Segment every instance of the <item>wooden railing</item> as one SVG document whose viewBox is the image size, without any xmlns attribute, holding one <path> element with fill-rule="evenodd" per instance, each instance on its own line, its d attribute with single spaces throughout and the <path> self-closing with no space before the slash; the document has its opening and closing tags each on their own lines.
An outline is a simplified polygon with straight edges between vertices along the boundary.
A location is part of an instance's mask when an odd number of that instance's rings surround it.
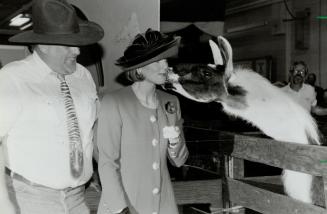
<svg viewBox="0 0 327 214">
<path fill-rule="evenodd" d="M 220 143 L 221 151 L 223 152 L 226 162 L 224 171 L 223 194 L 223 198 L 225 206 L 229 206 L 234 203 L 254 210 L 263 213 L 291 213 L 289 214 L 298 213 L 309 214 L 320 213 L 327 213 L 325 206 L 326 202 L 327 186 L 327 147 L 308 145 L 294 144 L 296 143 L 281 142 L 273 140 L 239 135 L 231 135 L 232 140 Z M 321 190 L 322 195 L 315 197 L 317 206 L 300 202 L 284 195 L 251 185 L 251 178 L 244 179 L 235 177 L 231 173 L 230 166 L 234 164 L 227 164 L 235 158 L 248 160 L 286 169 L 298 171 L 310 174 L 318 177 L 315 181 L 319 183 L 319 177 L 321 186 L 320 188 L 315 188 L 315 190 Z M 258 182 L 259 178 L 254 178 L 252 182 Z M 262 181 L 268 179 L 264 178 Z"/>
<path fill-rule="evenodd" d="M 275 141 L 267 138 L 262 138 L 233 134 L 225 132 L 212 132 L 211 138 L 221 139 L 216 142 L 221 152 L 221 169 L 222 179 L 207 181 L 175 182 L 174 184 L 176 199 L 179 204 L 202 203 L 211 203 L 215 208 L 221 205 L 225 208 L 236 206 L 242 206 L 256 211 L 261 213 L 276 214 L 314 214 L 327 213 L 326 205 L 327 201 L 327 147 L 310 145 L 304 145 L 292 143 Z M 247 160 L 281 168 L 302 172 L 317 176 L 316 182 L 319 187 L 317 188 L 319 197 L 315 197 L 315 205 L 307 204 L 291 198 L 283 194 L 283 187 L 279 176 L 272 176 L 245 178 L 243 172 L 243 160 Z"/>
</svg>

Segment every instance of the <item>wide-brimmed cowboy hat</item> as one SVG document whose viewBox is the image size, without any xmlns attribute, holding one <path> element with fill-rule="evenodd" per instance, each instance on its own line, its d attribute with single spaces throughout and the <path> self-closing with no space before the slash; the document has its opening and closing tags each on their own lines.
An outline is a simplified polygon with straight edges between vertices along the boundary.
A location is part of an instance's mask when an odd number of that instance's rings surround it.
<svg viewBox="0 0 327 214">
<path fill-rule="evenodd" d="M 20 43 L 37 44 L 68 45 L 66 46 L 81 46 L 93 44 L 100 40 L 104 34 L 102 27 L 93 22 L 82 20 L 77 17 L 76 12 L 72 6 L 64 0 L 33 0 L 32 11 L 33 30 L 25 31 L 9 38 L 10 42 Z"/>
<path fill-rule="evenodd" d="M 180 37 L 175 37 L 166 35 L 152 29 L 148 29 L 144 34 L 140 34 L 136 35 L 131 45 L 128 46 L 124 52 L 124 56 L 120 57 L 115 64 L 119 66 L 125 71 L 136 69 L 157 61 L 175 56 L 178 54 L 178 48 L 180 40 Z"/>
</svg>

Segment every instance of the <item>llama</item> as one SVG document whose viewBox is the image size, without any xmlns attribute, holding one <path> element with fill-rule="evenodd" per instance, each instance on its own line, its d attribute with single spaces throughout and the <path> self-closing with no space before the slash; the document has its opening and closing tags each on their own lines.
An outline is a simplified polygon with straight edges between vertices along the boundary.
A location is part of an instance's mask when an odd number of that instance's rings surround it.
<svg viewBox="0 0 327 214">
<path fill-rule="evenodd" d="M 218 40 L 218 44 L 211 40 L 209 41 L 215 64 L 201 65 L 194 65 L 191 69 L 178 71 L 178 75 L 172 72 L 168 72 L 168 80 L 172 86 L 172 90 L 190 99 L 200 102 L 218 102 L 222 104 L 225 113 L 241 118 L 255 126 L 265 133 L 268 136 L 278 141 L 292 142 L 302 144 L 316 144 L 320 145 L 319 133 L 315 122 L 309 113 L 295 102 L 290 97 L 259 74 L 249 69 L 239 68 L 233 68 L 232 55 L 232 49 L 228 41 L 219 35 Z M 313 181 L 313 176 L 300 172 L 288 170 L 284 170 L 282 177 L 285 192 L 291 197 L 307 203 L 313 203 L 312 199 L 311 188 Z"/>
</svg>

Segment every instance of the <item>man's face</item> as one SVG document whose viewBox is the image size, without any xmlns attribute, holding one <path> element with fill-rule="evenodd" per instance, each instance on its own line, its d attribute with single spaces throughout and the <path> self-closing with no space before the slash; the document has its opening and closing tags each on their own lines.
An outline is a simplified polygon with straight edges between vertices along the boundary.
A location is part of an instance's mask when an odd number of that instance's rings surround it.
<svg viewBox="0 0 327 214">
<path fill-rule="evenodd" d="M 77 61 L 76 62 L 77 57 L 80 53 L 80 51 L 78 47 L 63 46 L 57 45 L 44 45 L 44 50 L 46 51 L 42 51 L 43 55 L 46 57 L 47 63 L 51 68 L 53 70 L 58 73 L 67 75 L 72 73 L 76 71 Z"/>
<path fill-rule="evenodd" d="M 300 64 L 299 64 L 295 66 L 294 65 L 294 69 L 291 74 L 292 76 L 292 82 L 295 84 L 302 84 L 304 82 L 306 75 L 306 70 L 304 65 Z"/>
</svg>

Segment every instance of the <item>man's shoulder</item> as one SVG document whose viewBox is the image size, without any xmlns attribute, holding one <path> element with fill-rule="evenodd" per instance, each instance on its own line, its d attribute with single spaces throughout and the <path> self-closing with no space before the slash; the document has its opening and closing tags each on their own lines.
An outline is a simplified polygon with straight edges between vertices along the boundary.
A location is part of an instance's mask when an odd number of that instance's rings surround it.
<svg viewBox="0 0 327 214">
<path fill-rule="evenodd" d="M 309 92 L 314 92 L 315 91 L 314 87 L 308 84 L 303 84 L 303 88 L 302 86 L 303 90 L 305 90 Z"/>
<path fill-rule="evenodd" d="M 77 67 L 76 71 L 77 71 L 79 75 L 83 76 L 84 75 L 91 76 L 90 71 L 84 66 L 78 63 L 77 62 Z"/>
<path fill-rule="evenodd" d="M 95 82 L 92 76 L 90 71 L 85 67 L 82 65 L 78 63 L 77 62 L 77 67 L 75 73 L 73 74 L 74 78 L 81 79 L 84 81 L 89 82 L 87 83 L 93 85 L 92 87 L 94 86 L 95 88 Z"/>
</svg>

